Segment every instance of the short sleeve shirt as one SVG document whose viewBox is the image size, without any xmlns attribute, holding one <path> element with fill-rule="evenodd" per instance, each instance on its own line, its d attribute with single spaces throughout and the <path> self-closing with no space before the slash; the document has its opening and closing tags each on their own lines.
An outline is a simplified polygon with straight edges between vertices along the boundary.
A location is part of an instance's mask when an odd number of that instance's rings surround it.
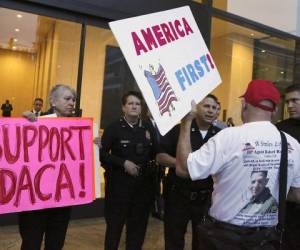
<svg viewBox="0 0 300 250">
<path fill-rule="evenodd" d="M 247 123 L 241 126 L 228 128 L 221 131 L 198 150 L 189 154 L 187 162 L 190 176 L 194 180 L 203 179 L 212 174 L 214 182 L 214 189 L 212 199 L 212 205 L 209 212 L 211 216 L 219 220 L 238 225 L 249 226 L 272 226 L 277 224 L 278 210 L 278 177 L 281 152 L 281 140 L 280 133 L 272 123 L 263 121 Z M 288 142 L 288 170 L 287 191 L 291 186 L 300 188 L 300 146 L 298 142 L 289 135 L 285 134 Z"/>
</svg>

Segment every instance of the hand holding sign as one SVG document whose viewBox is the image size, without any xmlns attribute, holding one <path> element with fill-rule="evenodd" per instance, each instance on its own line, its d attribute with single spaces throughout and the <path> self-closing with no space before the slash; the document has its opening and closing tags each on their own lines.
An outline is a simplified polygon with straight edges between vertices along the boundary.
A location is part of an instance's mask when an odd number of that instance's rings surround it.
<svg viewBox="0 0 300 250">
<path fill-rule="evenodd" d="M 32 112 L 30 111 L 26 111 L 22 113 L 22 116 L 26 118 L 30 121 L 36 121 L 37 120 L 37 116 Z"/>
<path fill-rule="evenodd" d="M 45 208 L 87 203 L 94 199 L 92 148 L 92 119 L 63 118 L 55 119 L 42 119 L 37 122 L 29 122 L 24 119 L 0 119 L 0 213 L 6 213 Z"/>
<path fill-rule="evenodd" d="M 109 24 L 116 38 L 143 95 L 148 106 L 161 134 L 164 135 L 184 117 L 190 110 L 191 99 L 199 102 L 218 85 L 221 81 L 220 77 L 214 62 L 206 46 L 189 7 L 182 7 L 175 9 L 151 14 L 122 20 L 113 22 Z"/>
<path fill-rule="evenodd" d="M 186 121 L 188 120 L 192 121 L 197 115 L 197 105 L 194 99 L 193 101 L 192 99 L 191 104 L 191 111 L 182 119 Z"/>
</svg>

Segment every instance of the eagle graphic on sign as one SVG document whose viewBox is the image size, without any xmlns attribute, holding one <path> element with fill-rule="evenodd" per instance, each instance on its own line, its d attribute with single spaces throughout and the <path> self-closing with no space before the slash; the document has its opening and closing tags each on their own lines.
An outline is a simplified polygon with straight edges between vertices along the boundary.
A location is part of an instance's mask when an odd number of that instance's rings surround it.
<svg viewBox="0 0 300 250">
<path fill-rule="evenodd" d="M 160 63 L 157 71 L 154 70 L 154 66 L 153 65 L 149 65 L 149 72 L 148 70 L 144 70 L 144 74 L 149 84 L 150 85 L 154 96 L 159 109 L 159 110 L 161 117 L 164 113 L 168 112 L 169 116 L 171 116 L 171 111 L 175 110 L 173 103 L 174 102 L 178 101 L 174 91 L 171 86 L 166 76 L 165 70 L 164 69 Z"/>
</svg>

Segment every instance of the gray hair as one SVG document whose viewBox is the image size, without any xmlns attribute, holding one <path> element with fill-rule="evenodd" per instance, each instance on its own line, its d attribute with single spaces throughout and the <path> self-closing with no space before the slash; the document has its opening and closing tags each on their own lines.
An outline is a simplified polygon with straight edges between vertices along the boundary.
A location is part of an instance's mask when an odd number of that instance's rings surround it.
<svg viewBox="0 0 300 250">
<path fill-rule="evenodd" d="M 51 104 L 52 104 L 53 100 L 57 100 L 59 93 L 60 93 L 64 90 L 68 90 L 72 92 L 71 93 L 75 96 L 73 97 L 76 97 L 76 91 L 68 85 L 62 84 L 58 84 L 53 87 L 52 88 L 49 95 L 49 99 Z"/>
</svg>

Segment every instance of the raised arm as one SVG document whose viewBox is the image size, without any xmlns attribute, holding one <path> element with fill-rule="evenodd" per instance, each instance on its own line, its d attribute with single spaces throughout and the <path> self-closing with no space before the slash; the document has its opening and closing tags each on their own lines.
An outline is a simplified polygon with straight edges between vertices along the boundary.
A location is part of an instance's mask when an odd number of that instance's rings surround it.
<svg viewBox="0 0 300 250">
<path fill-rule="evenodd" d="M 180 132 L 177 146 L 176 157 L 176 174 L 181 177 L 188 178 L 189 174 L 187 166 L 187 162 L 188 154 L 192 152 L 190 134 L 190 130 L 192 122 L 196 114 L 196 104 L 193 100 L 192 103 L 192 108 L 190 113 L 183 118 L 180 127 Z"/>
</svg>

